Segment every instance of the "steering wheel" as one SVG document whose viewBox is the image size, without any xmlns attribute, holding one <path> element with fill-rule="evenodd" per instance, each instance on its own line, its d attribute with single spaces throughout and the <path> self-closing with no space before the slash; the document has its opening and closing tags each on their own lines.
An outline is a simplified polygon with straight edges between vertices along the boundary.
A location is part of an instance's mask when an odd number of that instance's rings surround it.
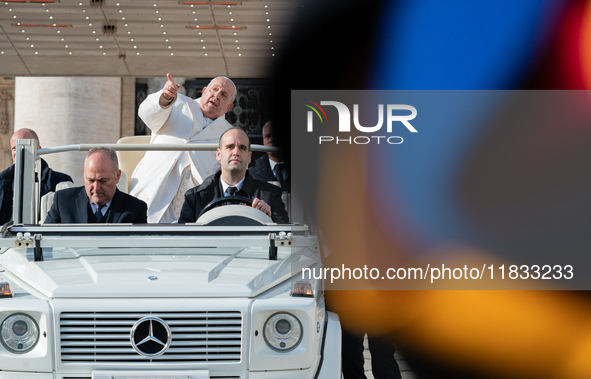
<svg viewBox="0 0 591 379">
<path fill-rule="evenodd" d="M 206 205 L 202 210 L 198 216 L 197 219 L 210 210 L 219 206 L 229 204 L 241 204 L 249 206 L 252 206 L 252 200 L 248 197 L 233 195 L 235 196 L 220 197 L 222 198 L 215 199 Z"/>
</svg>

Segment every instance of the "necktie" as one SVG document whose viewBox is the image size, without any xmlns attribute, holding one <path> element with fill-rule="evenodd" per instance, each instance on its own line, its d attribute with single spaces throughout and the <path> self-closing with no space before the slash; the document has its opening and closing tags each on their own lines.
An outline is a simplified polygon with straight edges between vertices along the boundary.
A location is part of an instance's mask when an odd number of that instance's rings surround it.
<svg viewBox="0 0 591 379">
<path fill-rule="evenodd" d="M 233 196 L 237 190 L 237 188 L 233 186 L 229 186 L 231 187 L 228 187 L 226 191 L 228 195 L 229 196 Z"/>
<path fill-rule="evenodd" d="M 284 163 L 277 163 L 274 168 L 274 174 L 277 179 L 283 188 L 286 180 L 286 172 Z"/>
<path fill-rule="evenodd" d="M 105 205 L 100 205 L 102 206 L 97 205 L 97 210 L 94 214 L 97 223 L 101 223 L 103 221 L 104 217 L 102 210 L 103 209 Z"/>
</svg>

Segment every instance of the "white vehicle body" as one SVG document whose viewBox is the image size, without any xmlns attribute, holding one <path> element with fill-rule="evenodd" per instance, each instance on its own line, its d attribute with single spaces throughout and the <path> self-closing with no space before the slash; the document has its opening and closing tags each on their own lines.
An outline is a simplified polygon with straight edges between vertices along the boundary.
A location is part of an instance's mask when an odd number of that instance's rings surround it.
<svg viewBox="0 0 591 379">
<path fill-rule="evenodd" d="M 17 162 L 15 186 L 15 224 L 3 226 L 0 245 L 0 378 L 56 379 L 157 378 L 229 379 L 300 378 L 340 378 L 340 324 L 336 315 L 326 311 L 321 281 L 301 279 L 301 268 L 321 266 L 317 239 L 306 225 L 262 223 L 255 225 L 144 225 L 118 224 L 38 225 L 37 208 L 32 170 L 38 153 L 32 145 L 20 140 L 16 148 L 23 151 Z M 252 208 L 241 206 L 217 207 L 221 215 L 231 212 L 252 212 Z"/>
</svg>

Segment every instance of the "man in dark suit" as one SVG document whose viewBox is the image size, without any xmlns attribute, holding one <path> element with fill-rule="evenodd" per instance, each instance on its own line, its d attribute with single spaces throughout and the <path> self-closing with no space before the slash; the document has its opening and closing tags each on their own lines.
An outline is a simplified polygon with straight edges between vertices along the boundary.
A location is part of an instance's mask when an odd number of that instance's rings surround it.
<svg viewBox="0 0 591 379">
<path fill-rule="evenodd" d="M 187 191 L 185 195 L 185 199 L 178 223 L 195 222 L 201 211 L 207 204 L 216 199 L 233 194 L 246 197 L 252 199 L 252 207 L 260 210 L 265 213 L 278 223 L 289 223 L 288 216 L 281 199 L 281 191 L 279 187 L 253 178 L 247 169 L 251 159 L 250 140 L 247 134 L 240 128 L 235 127 L 228 130 L 221 135 L 215 158 L 221 163 L 221 169 L 215 174 L 206 178 L 202 184 Z"/>
<path fill-rule="evenodd" d="M 120 191 L 116 187 L 121 175 L 116 154 L 112 149 L 104 148 L 93 148 L 87 154 L 84 165 L 84 186 L 57 191 L 54 196 L 54 201 L 46 219 L 45 223 L 147 223 L 147 207 L 146 203 L 134 197 Z"/>
<path fill-rule="evenodd" d="M 13 214 L 14 178 L 15 165 L 14 164 L 0 173 L 0 226 L 12 220 Z M 55 171 L 50 168 L 45 160 L 41 159 L 41 170 L 40 197 L 48 193 L 48 192 L 55 191 L 56 185 L 61 182 L 73 182 L 72 178 L 68 175 L 60 172 Z M 39 139 L 35 131 L 27 128 L 23 128 L 16 131 L 12 136 L 10 141 L 12 152 L 12 158 L 14 163 L 16 154 L 16 141 L 19 139 L 33 139 L 37 141 L 37 148 L 40 149 Z"/>
<path fill-rule="evenodd" d="M 290 192 L 291 188 L 291 180 L 290 169 L 282 159 L 282 156 L 277 152 L 268 152 L 267 154 L 260 157 L 255 161 L 255 165 L 249 168 L 249 172 L 257 179 L 269 182 L 278 182 L 281 186 L 282 191 L 286 192 Z M 274 139 L 275 134 L 273 128 L 272 122 L 268 121 L 263 127 L 262 131 L 263 137 L 263 144 L 266 146 L 276 146 Z"/>
</svg>

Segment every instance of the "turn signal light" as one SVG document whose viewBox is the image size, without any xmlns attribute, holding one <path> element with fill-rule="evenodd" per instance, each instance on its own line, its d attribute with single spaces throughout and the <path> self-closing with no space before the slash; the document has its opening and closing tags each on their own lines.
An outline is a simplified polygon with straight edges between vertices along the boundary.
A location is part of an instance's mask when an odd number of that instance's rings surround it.
<svg viewBox="0 0 591 379">
<path fill-rule="evenodd" d="M 292 285 L 292 289 L 291 296 L 296 297 L 314 297 L 313 291 L 312 288 L 312 284 L 308 282 L 294 282 Z"/>
<path fill-rule="evenodd" d="M 13 295 L 9 283 L 4 282 L 0 282 L 0 298 L 12 297 Z"/>
</svg>

